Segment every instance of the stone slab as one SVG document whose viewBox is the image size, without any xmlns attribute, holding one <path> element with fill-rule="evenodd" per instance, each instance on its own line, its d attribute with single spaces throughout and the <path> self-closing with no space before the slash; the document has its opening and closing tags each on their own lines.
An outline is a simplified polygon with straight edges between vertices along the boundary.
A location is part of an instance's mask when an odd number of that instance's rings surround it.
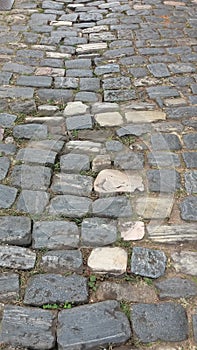
<svg viewBox="0 0 197 350">
<path fill-rule="evenodd" d="M 152 240 L 153 241 L 163 243 L 167 243 L 184 242 L 191 241 L 193 242 L 197 240 L 196 229 L 196 225 L 194 224 L 181 224 L 179 225 L 157 225 L 159 226 L 149 225 L 147 226 L 148 238 Z"/>
<path fill-rule="evenodd" d="M 111 195 L 117 193 L 124 193 L 122 192 L 129 193 L 137 191 L 135 190 L 141 191 L 145 190 L 144 189 L 143 181 L 141 176 L 140 175 L 132 174 L 128 172 L 122 172 L 118 170 L 112 169 L 105 169 L 100 172 L 95 180 L 94 185 L 94 191 L 100 195 Z"/>
<path fill-rule="evenodd" d="M 10 166 L 10 162 L 9 158 L 5 157 L 0 157 L 0 180 L 3 180 L 6 176 L 8 172 Z"/>
<path fill-rule="evenodd" d="M 118 112 L 106 112 L 104 113 L 100 113 L 95 115 L 94 117 L 96 121 L 100 126 L 105 127 L 110 126 L 110 127 L 114 126 L 118 126 L 123 124 L 123 119 L 120 113 Z"/>
<path fill-rule="evenodd" d="M 196 276 L 197 274 L 197 253 L 192 251 L 181 251 L 180 253 L 176 252 L 171 255 L 172 261 L 173 261 L 173 265 L 176 271 L 179 272 L 190 275 Z"/>
<path fill-rule="evenodd" d="M 66 118 L 66 124 L 67 130 L 75 130 L 92 129 L 93 127 L 93 123 L 92 116 L 87 114 L 85 115 L 81 115 L 69 117 Z"/>
<path fill-rule="evenodd" d="M 94 247 L 99 246 L 99 247 L 111 244 L 115 242 L 117 238 L 117 232 L 116 221 L 114 220 L 102 218 L 98 218 L 94 217 L 96 218 L 87 218 L 82 221 L 81 228 L 81 245 L 84 246 Z"/>
<path fill-rule="evenodd" d="M 16 246 L 12 246 L 2 245 L 0 247 L 0 266 L 3 267 L 22 270 L 28 270 L 33 268 L 35 264 L 36 258 L 36 254 L 29 249 Z"/>
<path fill-rule="evenodd" d="M 0 113 L 0 126 L 6 128 L 10 128 L 14 126 L 14 122 L 16 121 L 17 117 L 16 115 L 5 113 Z"/>
<path fill-rule="evenodd" d="M 0 216 L 0 242 L 9 244 L 26 246 L 30 244 L 31 242 L 31 221 L 28 217 L 20 216 Z"/>
<path fill-rule="evenodd" d="M 55 318 L 55 314 L 48 310 L 44 310 L 32 308 L 23 307 L 17 306 L 7 305 L 6 304 L 2 321 L 2 326 L 0 336 L 2 342 L 6 344 L 10 344 L 13 346 L 31 347 L 33 349 L 38 349 L 43 350 L 48 349 L 52 349 L 55 344 L 55 333 L 54 328 L 55 324 L 54 320 Z"/>
<path fill-rule="evenodd" d="M 83 154 L 79 154 L 69 153 L 71 154 L 66 154 L 61 156 L 60 159 L 60 167 L 62 172 L 71 173 L 80 173 L 80 171 L 86 171 L 90 169 L 90 160 L 88 155 Z"/>
<path fill-rule="evenodd" d="M 128 124 L 122 127 L 116 131 L 117 136 L 121 137 L 129 135 L 141 136 L 141 135 L 149 133 L 151 130 L 151 125 L 147 123 L 145 124 L 139 124 L 139 122 L 136 124 Z"/>
<path fill-rule="evenodd" d="M 80 250 L 54 250 L 56 251 L 51 251 L 44 254 L 42 257 L 40 265 L 42 269 L 46 272 L 58 272 L 63 273 L 73 271 L 81 271 L 82 269 L 83 263 L 83 259 L 82 254 Z"/>
<path fill-rule="evenodd" d="M 19 125 L 16 125 L 13 129 L 13 133 L 14 137 L 18 138 L 31 139 L 46 139 L 47 137 L 48 130 L 46 125 L 36 124 L 23 124 Z"/>
<path fill-rule="evenodd" d="M 100 198 L 94 201 L 92 207 L 93 214 L 94 214 L 99 217 L 108 217 L 112 218 L 125 217 L 130 217 L 132 214 L 132 210 L 130 200 L 124 196 L 120 196 L 118 197 L 117 197 Z"/>
<path fill-rule="evenodd" d="M 130 151 L 131 152 L 122 153 L 118 154 L 115 158 L 114 161 L 114 165 L 119 168 L 125 170 L 136 170 L 143 169 L 144 165 L 144 155 L 141 153 L 137 153 Z M 128 174 L 130 173 L 128 172 L 127 172 Z"/>
<path fill-rule="evenodd" d="M 161 276 L 165 273 L 165 271 L 167 260 L 166 256 L 164 252 L 160 250 L 155 250 L 146 248 L 138 247 L 133 247 L 131 261 L 131 272 L 137 275 L 139 275 L 150 278 L 157 278 Z"/>
<path fill-rule="evenodd" d="M 195 170 L 191 171 L 189 171 L 185 172 L 184 176 L 185 180 L 185 187 L 188 194 L 190 194 L 197 193 L 197 171 Z"/>
<path fill-rule="evenodd" d="M 159 297 L 160 299 L 171 298 L 188 298 L 193 297 L 197 295 L 197 283 L 194 282 L 188 279 L 184 279 L 179 277 L 172 277 L 174 278 L 169 278 L 161 281 L 159 282 L 155 282 L 154 284 L 159 291 Z"/>
<path fill-rule="evenodd" d="M 150 197 L 150 196 L 146 198 L 138 198 L 136 202 L 136 211 L 138 215 L 142 218 L 147 219 L 161 219 L 170 217 L 173 205 L 173 196 L 169 195 L 170 196 L 161 196 L 161 195 L 158 197 Z"/>
<path fill-rule="evenodd" d="M 53 175 L 53 181 L 51 186 L 51 190 L 56 194 L 69 194 L 79 196 L 90 196 L 93 186 L 93 178 L 90 176 L 81 175 L 77 174 L 67 174 L 62 173 L 58 174 Z"/>
<path fill-rule="evenodd" d="M 67 117 L 79 115 L 81 115 L 85 114 L 89 112 L 89 106 L 85 104 L 80 101 L 76 101 L 74 102 L 68 102 L 67 105 L 64 110 L 64 116 Z"/>
<path fill-rule="evenodd" d="M 81 307 L 61 311 L 58 316 L 57 342 L 59 350 L 74 350 L 77 348 L 81 348 L 88 349 L 101 347 L 110 343 L 119 344 L 126 342 L 131 337 L 131 332 L 129 322 L 127 318 L 123 313 L 119 311 L 119 304 L 115 301 L 106 301 L 104 302 L 80 306 Z M 76 328 L 77 330 L 77 338 L 76 335 Z"/>
<path fill-rule="evenodd" d="M 13 168 L 11 175 L 11 181 L 12 185 L 23 188 L 23 189 L 36 190 L 47 190 L 50 185 L 51 177 L 52 173 L 51 169 L 43 166 L 39 166 L 19 165 L 15 165 Z"/>
<path fill-rule="evenodd" d="M 31 214 L 40 214 L 44 212 L 49 201 L 49 197 L 50 197 L 49 193 L 42 191 L 41 191 L 22 190 L 19 196 L 16 206 L 18 211 L 25 212 Z"/>
<path fill-rule="evenodd" d="M 86 215 L 91 212 L 91 205 L 92 201 L 88 198 L 84 197 L 79 197 L 71 195 L 58 195 L 60 196 L 55 196 L 51 201 L 49 207 L 49 213 L 53 215 L 63 215 L 66 217 L 76 217 L 80 218 Z"/>
<path fill-rule="evenodd" d="M 152 304 L 137 304 L 132 306 L 131 313 L 131 320 L 134 333 L 141 342 L 146 343 L 157 341 L 169 341 L 173 342 L 186 340 L 188 336 L 188 322 L 185 310 L 181 305 L 175 303 L 169 302 L 170 303 Z"/>
<path fill-rule="evenodd" d="M 59 274 L 41 274 L 34 276 L 28 281 L 27 286 L 25 292 L 24 300 L 24 304 L 28 304 L 34 306 L 40 306 L 46 304 L 64 304 L 65 302 L 82 303 L 87 302 L 88 298 L 87 279 L 84 277 L 73 274 L 73 275 L 65 277 Z"/>
<path fill-rule="evenodd" d="M 16 198 L 17 193 L 17 189 L 13 187 L 8 186 L 0 184 L 0 208 L 6 209 L 10 208 L 13 204 Z"/>
<path fill-rule="evenodd" d="M 120 232 L 121 238 L 125 241 L 133 241 L 140 240 L 144 237 L 145 233 L 145 229 L 144 222 L 140 221 L 132 221 L 129 219 L 120 219 L 118 222 L 118 231 Z"/>
<path fill-rule="evenodd" d="M 38 249 L 46 248 L 51 249 L 56 249 L 75 248 L 79 245 L 79 231 L 77 226 L 74 222 L 60 221 L 40 221 L 34 223 L 32 235 L 32 244 L 33 248 Z"/>
<path fill-rule="evenodd" d="M 3 302 L 8 302 L 8 301 L 12 302 L 18 299 L 19 297 L 19 275 L 14 273 L 9 273 L 5 272 L 0 274 L 0 301 Z"/>
<path fill-rule="evenodd" d="M 172 169 L 163 169 L 155 170 L 152 169 L 147 171 L 148 189 L 150 191 L 155 192 L 159 192 L 170 193 L 174 192 L 181 187 L 180 179 L 180 175 L 176 170 Z"/>
<path fill-rule="evenodd" d="M 16 156 L 16 159 L 27 163 L 35 163 L 43 165 L 47 164 L 48 165 L 53 165 L 55 162 L 55 158 L 56 160 L 57 153 L 49 150 L 40 149 L 24 148 L 20 150 L 19 151 Z"/>
<path fill-rule="evenodd" d="M 197 197 L 193 196 L 187 196 L 180 204 L 181 216 L 183 220 L 190 221 L 197 221 Z"/>
<path fill-rule="evenodd" d="M 157 110 L 153 111 L 129 111 L 125 113 L 126 122 L 129 123 L 149 123 L 154 122 L 160 120 L 164 120 L 166 119 L 166 115 L 164 112 Z"/>
<path fill-rule="evenodd" d="M 91 253 L 88 259 L 88 267 L 94 272 L 104 274 L 108 273 L 114 275 L 120 275 L 126 272 L 127 264 L 127 253 L 124 249 L 117 247 L 104 247 L 102 248 L 94 248 Z"/>
</svg>

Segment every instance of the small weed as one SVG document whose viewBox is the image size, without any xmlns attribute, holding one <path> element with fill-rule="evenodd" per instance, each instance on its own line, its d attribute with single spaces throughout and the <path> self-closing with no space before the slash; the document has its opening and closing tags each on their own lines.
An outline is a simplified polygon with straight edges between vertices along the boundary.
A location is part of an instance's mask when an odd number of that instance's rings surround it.
<svg viewBox="0 0 197 350">
<path fill-rule="evenodd" d="M 125 136 L 121 138 L 122 143 L 127 146 L 129 146 L 134 143 L 135 143 L 136 139 L 136 137 L 132 136 Z"/>
<path fill-rule="evenodd" d="M 84 170 L 80 171 L 80 175 L 93 176 L 91 177 L 96 178 L 97 174 L 97 173 L 93 171 L 91 169 L 87 171 Z"/>
<path fill-rule="evenodd" d="M 144 277 L 143 280 L 148 286 L 152 286 L 153 284 L 153 282 L 151 278 Z"/>
<path fill-rule="evenodd" d="M 58 309 L 59 307 L 59 305 L 55 304 L 46 304 L 41 307 L 44 309 Z"/>
<path fill-rule="evenodd" d="M 60 162 L 56 162 L 58 163 L 54 164 L 54 171 L 59 172 L 60 170 Z"/>
<path fill-rule="evenodd" d="M 96 291 L 97 287 L 96 289 L 96 281 L 97 279 L 95 275 L 91 275 L 89 278 L 88 286 L 94 291 Z"/>
<path fill-rule="evenodd" d="M 120 306 L 121 309 L 125 314 L 128 318 L 129 320 L 130 318 L 130 304 L 129 303 L 125 301 L 121 301 Z"/>
<path fill-rule="evenodd" d="M 75 139 L 78 139 L 78 130 L 72 130 L 71 135 L 72 133 L 72 137 Z"/>
<path fill-rule="evenodd" d="M 66 301 L 63 307 L 65 309 L 71 309 L 72 308 L 72 304 L 67 302 Z"/>
<path fill-rule="evenodd" d="M 130 282 L 136 283 L 136 278 L 127 274 L 124 275 L 124 280 Z"/>
</svg>

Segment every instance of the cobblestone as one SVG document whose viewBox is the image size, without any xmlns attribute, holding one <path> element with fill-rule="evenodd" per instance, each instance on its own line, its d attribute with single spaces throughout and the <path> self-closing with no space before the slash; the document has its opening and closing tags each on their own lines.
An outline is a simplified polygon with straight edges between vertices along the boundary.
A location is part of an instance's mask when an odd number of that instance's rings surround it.
<svg viewBox="0 0 197 350">
<path fill-rule="evenodd" d="M 7 350 L 48 349 L 70 350 L 99 348 L 123 350 L 150 348 L 154 350 L 194 350 L 197 342 L 197 327 L 196 308 L 197 300 L 196 277 L 197 273 L 196 238 L 196 169 L 197 87 L 196 61 L 197 55 L 196 24 L 196 0 L 178 1 L 131 1 L 123 0 L 112 2 L 83 0 L 74 2 L 46 0 L 27 1 L 15 0 L 12 9 L 1 11 L 0 22 L 0 241 L 0 301 L 1 320 L 0 339 L 1 347 Z"/>
</svg>

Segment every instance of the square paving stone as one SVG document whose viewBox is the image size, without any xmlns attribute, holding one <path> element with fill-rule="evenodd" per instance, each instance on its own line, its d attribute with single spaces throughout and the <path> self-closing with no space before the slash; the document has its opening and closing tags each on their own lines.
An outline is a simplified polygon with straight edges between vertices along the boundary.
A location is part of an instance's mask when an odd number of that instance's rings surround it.
<svg viewBox="0 0 197 350">
<path fill-rule="evenodd" d="M 67 117 L 66 120 L 66 125 L 68 130 L 77 130 L 88 129 L 92 129 L 93 127 L 93 121 L 91 115 L 79 115 L 77 116 Z"/>
<path fill-rule="evenodd" d="M 126 272 L 128 256 L 127 258 L 127 252 L 123 249 L 119 247 L 100 247 L 92 250 L 88 259 L 87 263 L 89 268 L 94 272 L 102 274 L 106 274 L 107 273 L 113 275 L 120 275 Z"/>
<path fill-rule="evenodd" d="M 195 171 L 189 171 L 185 172 L 184 176 L 185 180 L 185 187 L 188 194 L 197 193 L 197 170 L 193 170 Z"/>
<path fill-rule="evenodd" d="M 184 152 L 182 155 L 187 168 L 197 168 L 197 153 L 195 152 Z"/>
<path fill-rule="evenodd" d="M 173 134 L 165 133 L 160 133 L 156 134 L 153 134 L 151 137 L 151 143 L 153 150 L 159 151 L 160 150 L 180 150 L 181 148 L 181 144 L 179 139 L 177 135 Z"/>
<path fill-rule="evenodd" d="M 0 242 L 9 244 L 26 246 L 30 244 L 31 242 L 31 221 L 28 217 L 20 216 L 0 216 Z"/>
<path fill-rule="evenodd" d="M 35 249 L 43 249 L 41 248 L 55 249 L 76 248 L 79 243 L 79 231 L 77 226 L 74 222 L 60 221 L 42 221 L 38 222 L 35 222 L 33 227 L 32 240 L 33 240 L 32 244 Z"/>
<path fill-rule="evenodd" d="M 91 212 L 91 206 L 92 202 L 91 199 L 85 197 L 81 197 L 70 195 L 58 195 L 60 196 L 55 196 L 51 201 L 49 207 L 49 213 L 53 215 L 59 215 L 72 218 L 75 217 L 80 218 L 86 215 Z"/>
<path fill-rule="evenodd" d="M 14 122 L 16 121 L 17 117 L 18 116 L 6 113 L 0 113 L 0 126 L 7 128 L 10 128 L 14 126 Z"/>
<path fill-rule="evenodd" d="M 51 169 L 46 167 L 40 166 L 19 165 L 15 165 L 13 169 L 11 176 L 11 181 L 12 185 L 23 188 L 23 189 L 36 190 L 46 190 L 50 186 L 50 182 L 52 173 Z"/>
<path fill-rule="evenodd" d="M 36 163 L 44 165 L 53 165 L 55 162 L 55 158 L 56 160 L 57 153 L 49 150 L 37 149 L 28 148 L 24 148 L 20 150 L 19 151 L 16 156 L 16 159 L 21 161 L 23 162 Z"/>
<path fill-rule="evenodd" d="M 87 218 L 83 220 L 81 227 L 81 245 L 84 246 L 88 246 L 93 247 L 98 246 L 102 246 L 114 243 L 116 241 L 117 237 L 117 230 L 116 221 L 114 220 L 99 218 Z"/>
<path fill-rule="evenodd" d="M 130 200 L 124 196 L 121 196 L 117 197 L 100 198 L 94 201 L 92 207 L 93 214 L 99 217 L 107 217 L 111 218 L 126 217 L 130 217 L 132 214 L 132 210 Z"/>
<path fill-rule="evenodd" d="M 0 180 L 3 180 L 6 176 L 8 172 L 10 166 L 10 162 L 9 158 L 5 157 L 0 157 Z"/>
<path fill-rule="evenodd" d="M 173 265 L 176 271 L 181 273 L 191 275 L 196 277 L 197 273 L 197 252 L 193 251 L 188 251 L 182 250 L 180 253 L 176 252 L 171 255 L 172 261 L 173 261 Z"/>
<path fill-rule="evenodd" d="M 182 341 L 187 339 L 188 335 L 188 322 L 185 310 L 182 306 L 176 303 L 168 302 L 169 303 L 153 304 L 137 304 L 132 306 L 131 313 L 131 320 L 134 333 L 141 342 L 146 343 L 156 341 L 164 341 L 168 342 Z"/>
<path fill-rule="evenodd" d="M 148 161 L 149 165 L 157 167 L 176 167 L 180 166 L 180 160 L 179 155 L 176 154 L 171 152 L 161 152 L 157 151 L 159 152 L 148 153 L 147 158 L 148 156 Z"/>
<path fill-rule="evenodd" d="M 46 125 L 36 124 L 25 124 L 21 125 L 16 125 L 13 130 L 13 133 L 14 137 L 18 138 L 31 139 L 46 139 L 47 137 L 48 129 Z"/>
<path fill-rule="evenodd" d="M 161 169 L 159 170 L 148 170 L 147 172 L 148 186 L 149 191 L 156 192 L 164 192 L 168 193 L 170 192 L 174 192 L 181 187 L 180 178 L 180 176 L 178 172 L 173 169 Z"/>
<path fill-rule="evenodd" d="M 150 72 L 151 73 L 156 77 L 160 78 L 165 77 L 171 76 L 170 75 L 170 73 L 167 67 L 168 66 L 163 63 L 156 63 L 154 64 L 154 63 L 147 66 Z"/>
<path fill-rule="evenodd" d="M 13 346 L 19 346 L 43 350 L 48 349 L 52 349 L 55 344 L 55 314 L 48 310 L 44 310 L 32 308 L 23 307 L 8 305 L 6 305 L 4 311 L 2 322 L 2 326 L 0 336 L 3 343 L 12 345 Z"/>
<path fill-rule="evenodd" d="M 196 225 L 194 224 L 189 224 L 183 223 L 185 224 L 175 225 L 160 225 L 156 226 L 152 225 L 151 224 L 147 226 L 148 238 L 150 238 L 152 241 L 164 243 L 170 243 L 187 241 L 191 241 L 193 242 L 197 240 L 196 229 Z"/>
<path fill-rule="evenodd" d="M 180 203 L 181 217 L 183 220 L 190 221 L 197 221 L 197 197 L 193 196 L 188 196 L 190 197 L 187 197 Z"/>
<path fill-rule="evenodd" d="M 91 305 L 85 305 L 68 310 L 64 310 L 59 313 L 58 318 L 57 338 L 58 348 L 61 350 L 74 350 L 78 348 L 90 349 L 94 348 L 98 348 L 111 343 L 118 345 L 127 341 L 131 335 L 131 331 L 128 319 L 123 313 L 119 311 L 119 304 L 115 301 L 103 301 L 105 302 L 96 303 Z"/>
<path fill-rule="evenodd" d="M 2 267 L 15 269 L 26 270 L 32 269 L 34 267 L 36 260 L 36 254 L 34 253 L 29 249 L 21 247 L 15 246 L 1 245 L 0 248 L 0 266 Z"/>
<path fill-rule="evenodd" d="M 5 209 L 10 208 L 14 202 L 16 198 L 17 193 L 17 189 L 13 187 L 8 186 L 0 184 L 0 208 Z"/>
<path fill-rule="evenodd" d="M 93 186 L 93 178 L 90 176 L 81 175 L 77 174 L 66 174 L 62 173 L 64 174 L 58 174 L 54 175 L 52 184 L 51 189 L 54 193 L 59 194 L 69 194 L 79 196 L 87 196 L 87 197 L 91 194 Z"/>
<path fill-rule="evenodd" d="M 153 278 L 157 278 L 163 275 L 165 271 L 167 259 L 165 254 L 163 251 L 159 250 L 154 250 L 146 248 L 136 247 L 134 247 L 132 251 L 131 264 L 131 272 L 137 275 L 141 275 L 141 276 Z"/>
<path fill-rule="evenodd" d="M 159 282 L 155 282 L 154 284 L 159 291 L 159 297 L 160 299 L 171 298 L 187 298 L 192 297 L 197 295 L 197 283 L 193 282 L 188 279 L 184 279 L 179 277 L 172 277 L 174 278 L 169 278 Z"/>
<path fill-rule="evenodd" d="M 143 169 L 144 163 L 144 155 L 141 153 L 135 153 L 131 151 L 126 153 L 121 153 L 116 156 L 114 160 L 114 165 L 119 168 L 125 170 L 134 170 Z"/>
<path fill-rule="evenodd" d="M 17 202 L 17 210 L 31 214 L 41 214 L 45 209 L 49 201 L 49 197 L 50 197 L 48 193 L 43 191 L 36 191 L 26 190 L 22 190 Z"/>
<path fill-rule="evenodd" d="M 40 306 L 46 304 L 64 304 L 65 302 L 82 303 L 87 302 L 88 300 L 87 278 L 73 274 L 74 275 L 65 277 L 59 274 L 42 274 L 31 277 L 27 284 L 24 299 L 24 304 L 27 304 L 35 306 Z"/>
<path fill-rule="evenodd" d="M 72 154 L 67 154 L 60 157 L 60 167 L 62 172 L 71 173 L 78 173 L 81 171 L 86 171 L 90 169 L 90 160 L 88 155 L 78 154 L 70 153 Z"/>
<path fill-rule="evenodd" d="M 7 273 L 1 273 L 0 276 L 0 301 L 3 302 L 14 301 L 18 299 L 19 297 L 19 275 L 14 273 L 9 273 L 5 272 Z"/>
<path fill-rule="evenodd" d="M 55 250 L 57 251 L 52 251 L 45 253 L 42 257 L 40 265 L 41 267 L 44 271 L 53 272 L 63 273 L 73 271 L 78 272 L 76 271 L 80 272 L 82 271 L 83 263 L 83 258 L 82 254 L 80 250 Z"/>
</svg>

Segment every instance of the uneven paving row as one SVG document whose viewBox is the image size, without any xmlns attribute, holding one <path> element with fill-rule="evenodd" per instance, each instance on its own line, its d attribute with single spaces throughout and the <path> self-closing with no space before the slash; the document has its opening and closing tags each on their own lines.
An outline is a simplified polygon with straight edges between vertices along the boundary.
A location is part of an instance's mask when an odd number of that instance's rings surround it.
<svg viewBox="0 0 197 350">
<path fill-rule="evenodd" d="M 197 350 L 197 216 L 197 86 L 196 63 L 197 59 L 196 0 L 164 1 L 92 0 L 16 0 L 11 2 L 12 10 L 0 11 L 0 278 L 0 348 L 5 350 L 67 350 L 98 349 L 113 350 Z"/>
</svg>

